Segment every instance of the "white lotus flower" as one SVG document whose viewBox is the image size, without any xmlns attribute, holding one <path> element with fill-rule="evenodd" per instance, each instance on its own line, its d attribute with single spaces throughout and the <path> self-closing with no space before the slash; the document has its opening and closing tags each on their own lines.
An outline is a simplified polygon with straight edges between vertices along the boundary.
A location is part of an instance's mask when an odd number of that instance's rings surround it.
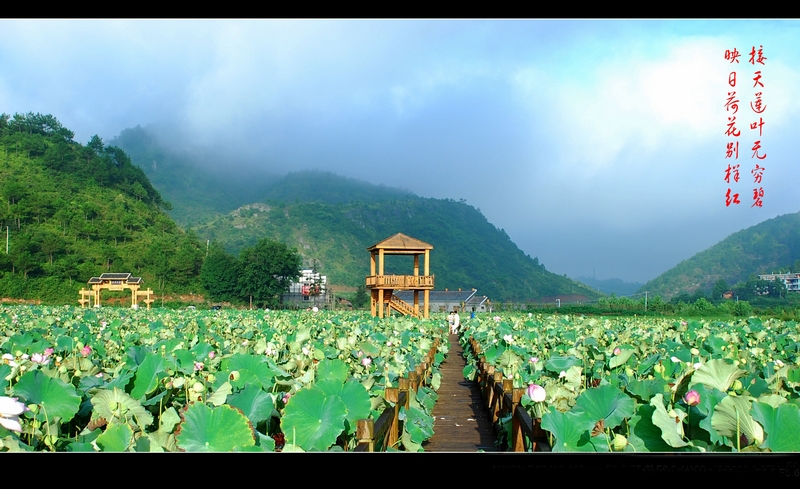
<svg viewBox="0 0 800 489">
<path fill-rule="evenodd" d="M 674 363 L 680 363 L 681 361 L 677 357 L 673 356 L 672 355 L 671 360 Z"/>
<path fill-rule="evenodd" d="M 0 424 L 7 429 L 20 432 L 23 430 L 19 421 L 19 415 L 26 411 L 28 408 L 22 403 L 17 401 L 17 398 L 13 398 L 4 396 L 0 396 Z"/>
<path fill-rule="evenodd" d="M 504 335 L 503 339 L 508 343 L 512 343 L 514 342 L 513 337 L 511 334 L 506 334 L 508 335 Z"/>
</svg>

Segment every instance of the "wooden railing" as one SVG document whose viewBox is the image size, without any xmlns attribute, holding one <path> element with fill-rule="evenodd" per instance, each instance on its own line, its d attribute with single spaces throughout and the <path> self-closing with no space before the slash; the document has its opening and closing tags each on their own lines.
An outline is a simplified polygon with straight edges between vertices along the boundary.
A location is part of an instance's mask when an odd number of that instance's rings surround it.
<svg viewBox="0 0 800 489">
<path fill-rule="evenodd" d="M 440 341 L 436 339 L 424 360 L 412 371 L 408 372 L 407 376 L 398 379 L 398 387 L 385 389 L 385 399 L 392 405 L 384 410 L 377 420 L 371 419 L 357 420 L 356 435 L 358 443 L 354 451 L 363 452 L 386 451 L 388 447 L 394 447 L 402 435 L 403 425 L 399 420 L 399 413 L 401 405 L 408 410 L 410 403 L 410 396 L 414 396 L 421 385 L 430 385 L 434 357 Z"/>
<path fill-rule="evenodd" d="M 402 314 L 407 315 L 413 316 L 417 316 L 415 309 L 409 304 L 393 295 L 389 298 L 389 306 L 393 308 Z"/>
<path fill-rule="evenodd" d="M 519 404 L 525 392 L 525 388 L 513 388 L 513 379 L 503 379 L 503 372 L 496 372 L 494 366 L 487 364 L 485 357 L 481 355 L 480 347 L 474 339 L 470 338 L 469 343 L 475 358 L 478 358 L 477 373 L 476 379 L 493 422 L 496 426 L 502 418 L 512 413 L 512 441 L 508 451 L 521 452 L 526 451 L 526 441 L 529 442 L 531 451 L 550 452 L 547 432 L 541 428 L 541 420 L 531 418 L 530 414 Z"/>
<path fill-rule="evenodd" d="M 366 288 L 381 288 L 379 287 L 400 289 L 411 288 L 417 289 L 424 288 L 434 289 L 434 275 L 425 276 L 405 275 L 377 275 L 366 277 Z"/>
</svg>

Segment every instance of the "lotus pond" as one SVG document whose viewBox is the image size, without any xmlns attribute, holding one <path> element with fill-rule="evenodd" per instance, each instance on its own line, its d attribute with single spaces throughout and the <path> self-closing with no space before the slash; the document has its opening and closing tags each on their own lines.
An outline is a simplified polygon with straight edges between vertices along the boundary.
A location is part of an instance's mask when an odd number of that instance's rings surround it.
<svg viewBox="0 0 800 489">
<path fill-rule="evenodd" d="M 382 395 L 386 387 L 396 387 L 398 378 L 413 370 L 439 338 L 435 364 L 441 363 L 448 348 L 445 322 L 397 318 L 375 319 L 364 313 L 263 311 L 138 310 L 117 308 L 84 309 L 71 307 L 23 306 L 0 306 L 0 377 L 6 382 L 0 396 L 0 451 L 300 451 L 342 451 L 354 447 L 356 420 L 378 416 L 389 404 Z M 397 450 L 420 451 L 422 442 L 433 434 L 432 409 L 441 375 L 434 366 L 432 388 L 420 387 L 408 410 L 401 409 L 406 428 Z"/>
<path fill-rule="evenodd" d="M 660 452 L 679 451 L 702 452 L 800 452 L 800 327 L 795 321 L 764 320 L 754 317 L 733 321 L 688 320 L 657 318 L 599 318 L 579 316 L 501 315 L 465 321 L 464 350 L 470 351 L 467 340 L 474 337 L 485 360 L 528 392 L 521 401 L 533 418 L 541 418 L 541 427 L 549 432 L 552 451 L 609 452 Z M 464 374 L 467 379 L 475 378 L 477 358 L 469 358 Z"/>
</svg>

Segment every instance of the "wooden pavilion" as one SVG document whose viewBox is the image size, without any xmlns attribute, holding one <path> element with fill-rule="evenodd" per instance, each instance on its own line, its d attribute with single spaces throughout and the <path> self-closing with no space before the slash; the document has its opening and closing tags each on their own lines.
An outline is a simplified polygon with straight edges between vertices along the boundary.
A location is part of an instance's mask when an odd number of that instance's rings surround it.
<svg viewBox="0 0 800 489">
<path fill-rule="evenodd" d="M 371 290 L 371 310 L 372 316 L 384 317 L 385 312 L 389 313 L 393 309 L 402 314 L 420 317 L 419 298 L 419 292 L 423 290 L 423 308 L 422 317 L 429 318 L 429 295 L 434 286 L 434 276 L 430 274 L 430 251 L 434 246 L 401 233 L 398 233 L 366 249 L 371 253 L 370 270 L 370 276 L 366 277 L 366 288 Z M 384 275 L 384 259 L 385 255 L 414 255 L 414 266 L 413 275 Z M 413 306 L 393 295 L 394 290 L 413 290 Z M 422 254 L 424 258 L 424 274 L 420 275 L 419 258 Z"/>
<path fill-rule="evenodd" d="M 95 307 L 100 305 L 101 293 L 102 290 L 118 290 L 131 289 L 132 305 L 138 307 L 139 299 L 146 304 L 147 308 L 150 309 L 151 304 L 154 300 L 152 297 L 153 292 L 151 289 L 143 290 L 139 290 L 143 283 L 142 277 L 132 277 L 130 273 L 105 273 L 98 277 L 91 277 L 87 284 L 91 286 L 91 291 L 83 288 L 79 291 L 80 297 L 79 302 L 81 306 L 86 307 L 91 306 L 93 301 Z"/>
</svg>

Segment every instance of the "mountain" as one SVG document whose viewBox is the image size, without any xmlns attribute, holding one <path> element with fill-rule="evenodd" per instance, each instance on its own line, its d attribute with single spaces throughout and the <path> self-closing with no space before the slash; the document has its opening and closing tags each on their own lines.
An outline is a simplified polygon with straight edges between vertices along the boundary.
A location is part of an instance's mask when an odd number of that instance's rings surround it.
<svg viewBox="0 0 800 489">
<path fill-rule="evenodd" d="M 124 130 L 113 142 L 130 154 L 133 162 L 141 167 L 161 193 L 173 204 L 170 214 L 179 224 L 192 230 L 201 240 L 216 240 L 230 253 L 238 253 L 242 248 L 254 245 L 260 238 L 269 237 L 297 248 L 308 266 L 316 266 L 334 284 L 355 287 L 362 284 L 369 271 L 369 255 L 366 248 L 400 231 L 434 245 L 431 259 L 437 289 L 476 288 L 494 300 L 528 300 L 560 294 L 581 293 L 590 297 L 602 295 L 591 288 L 550 272 L 541 264 L 521 251 L 502 230 L 496 229 L 476 208 L 448 199 L 424 199 L 407 190 L 378 185 L 321 171 L 299 171 L 280 177 L 251 169 L 239 169 L 235 161 L 209 161 L 209 156 L 192 149 L 171 149 L 153 129 L 138 127 Z M 411 273 L 411 257 L 389 257 L 387 269 L 399 273 Z"/>
<path fill-rule="evenodd" d="M 109 142 L 126 152 L 134 163 L 139 166 L 167 201 L 178 203 L 169 212 L 170 216 L 183 227 L 205 221 L 216 215 L 230 212 L 242 205 L 262 199 L 269 192 L 280 194 L 274 189 L 270 189 L 270 184 L 278 179 L 277 175 L 244 166 L 234 159 L 221 157 L 193 148 L 174 148 L 162 142 L 156 129 L 138 126 L 124 130 Z"/>
<path fill-rule="evenodd" d="M 617 278 L 605 279 L 602 280 L 591 277 L 586 277 L 582 276 L 575 279 L 605 294 L 615 294 L 618 296 L 627 296 L 635 294 L 639 290 L 640 290 L 643 284 L 636 282 L 629 283 Z"/>
<path fill-rule="evenodd" d="M 370 270 L 368 247 L 398 232 L 432 244 L 431 271 L 436 277 L 436 289 L 478 288 L 479 292 L 499 301 L 525 301 L 558 294 L 581 293 L 590 297 L 602 295 L 585 285 L 547 271 L 543 265 L 520 250 L 503 231 L 492 225 L 475 207 L 448 199 L 426 199 L 409 193 L 333 175 L 314 172 L 301 172 L 286 176 L 286 188 L 304 188 L 291 203 L 272 201 L 248 204 L 228 214 L 191 228 L 199 238 L 218 241 L 232 254 L 266 236 L 297 248 L 306 264 L 327 275 L 330 283 L 355 287 L 363 283 Z M 414 269 L 412 257 L 389 256 L 386 263 L 386 273 L 408 274 Z M 391 198 L 379 199 L 383 191 Z M 284 187 L 282 180 L 275 183 L 277 187 Z M 397 199 L 399 191 L 407 197 Z"/>
<path fill-rule="evenodd" d="M 723 279 L 731 286 L 739 282 L 747 281 L 752 274 L 763 274 L 793 267 L 796 273 L 800 256 L 800 212 L 776 217 L 735 233 L 708 249 L 699 253 L 645 284 L 639 291 L 648 291 L 667 300 L 681 293 L 691 294 L 698 290 L 709 292 L 718 280 Z"/>
<path fill-rule="evenodd" d="M 53 115 L 31 114 L 0 115 L 0 224 L 9 235 L 9 253 L 0 253 L 0 297 L 27 298 L 73 303 L 77 302 L 77 285 L 104 272 L 129 272 L 144 279 L 145 286 L 162 291 L 174 291 L 183 288 L 199 290 L 198 276 L 204 251 L 195 238 L 178 228 L 164 211 L 170 207 L 139 167 L 135 166 L 121 149 L 106 145 L 96 136 L 85 146 L 73 141 L 74 133 L 64 128 Z"/>
</svg>

